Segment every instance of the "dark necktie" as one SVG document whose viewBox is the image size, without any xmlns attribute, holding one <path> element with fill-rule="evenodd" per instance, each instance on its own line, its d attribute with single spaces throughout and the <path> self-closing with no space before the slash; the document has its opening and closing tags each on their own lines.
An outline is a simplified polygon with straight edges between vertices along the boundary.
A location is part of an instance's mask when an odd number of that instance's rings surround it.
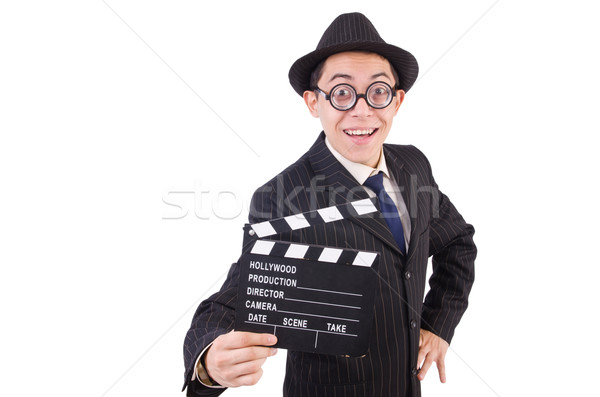
<svg viewBox="0 0 600 397">
<path fill-rule="evenodd" d="M 383 186 L 383 173 L 379 171 L 379 173 L 370 177 L 365 181 L 364 185 L 374 191 L 379 201 L 382 214 L 392 233 L 402 253 L 405 254 L 406 252 L 403 228 L 397 208 L 390 196 L 388 195 Z"/>
</svg>

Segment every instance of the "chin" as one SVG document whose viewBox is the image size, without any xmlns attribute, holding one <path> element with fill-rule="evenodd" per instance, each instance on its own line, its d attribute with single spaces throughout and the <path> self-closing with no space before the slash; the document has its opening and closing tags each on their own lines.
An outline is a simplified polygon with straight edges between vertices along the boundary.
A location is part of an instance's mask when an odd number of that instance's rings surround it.
<svg viewBox="0 0 600 397">
<path fill-rule="evenodd" d="M 354 161 L 352 162 L 363 164 L 368 166 L 375 167 L 376 166 L 379 159 L 379 155 L 367 155 L 357 154 L 349 157 L 349 160 Z"/>
</svg>

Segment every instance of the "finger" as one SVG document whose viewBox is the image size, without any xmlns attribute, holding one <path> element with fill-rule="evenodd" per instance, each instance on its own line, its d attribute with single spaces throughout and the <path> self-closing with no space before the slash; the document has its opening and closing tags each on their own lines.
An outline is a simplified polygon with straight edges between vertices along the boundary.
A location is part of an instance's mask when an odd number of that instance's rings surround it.
<svg viewBox="0 0 600 397">
<path fill-rule="evenodd" d="M 251 346 L 269 346 L 273 345 L 277 343 L 277 339 L 274 335 L 270 334 L 262 334 L 256 333 L 235 331 L 225 335 L 226 336 L 223 341 L 223 347 L 230 349 L 237 349 L 246 347 Z"/>
<path fill-rule="evenodd" d="M 418 354 L 417 363 L 417 368 L 419 368 L 422 366 L 425 359 L 429 351 L 426 347 L 421 347 L 419 350 Z"/>
<path fill-rule="evenodd" d="M 262 366 L 267 359 L 266 357 L 261 359 L 234 364 L 230 363 L 226 365 L 212 367 L 212 369 L 206 368 L 209 376 L 223 386 L 228 387 L 236 387 L 242 385 L 243 382 L 248 382 L 246 377 L 246 381 L 240 380 L 238 378 L 255 374 L 260 371 Z"/>
<path fill-rule="evenodd" d="M 420 370 L 419 369 L 418 379 L 422 381 L 425 377 L 427 373 L 433 362 L 428 356 L 425 360 Z"/>
<path fill-rule="evenodd" d="M 257 346 L 253 346 L 235 350 L 235 354 L 231 362 L 233 365 L 267 358 L 276 354 L 277 349 L 268 347 Z"/>
<path fill-rule="evenodd" d="M 234 366 L 232 372 L 236 373 L 234 377 L 239 377 L 253 374 L 259 371 L 267 360 L 267 358 L 263 358 L 257 360 L 241 363 Z"/>
<path fill-rule="evenodd" d="M 436 363 L 438 369 L 440 381 L 442 383 L 446 383 L 445 364 L 443 358 L 442 360 L 438 360 Z"/>
<path fill-rule="evenodd" d="M 262 368 L 259 368 L 259 370 L 251 374 L 247 374 L 239 377 L 237 378 L 233 381 L 234 387 L 241 386 L 250 386 L 255 385 L 259 381 L 262 376 L 263 372 Z"/>
</svg>

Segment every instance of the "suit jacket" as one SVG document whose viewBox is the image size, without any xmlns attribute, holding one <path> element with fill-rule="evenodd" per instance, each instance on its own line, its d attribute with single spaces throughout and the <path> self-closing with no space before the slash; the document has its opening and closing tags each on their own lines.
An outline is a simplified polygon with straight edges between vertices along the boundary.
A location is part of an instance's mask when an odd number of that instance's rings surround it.
<svg viewBox="0 0 600 397">
<path fill-rule="evenodd" d="M 462 217 L 446 196 L 440 192 L 433 178 L 428 160 L 416 147 L 384 144 L 384 153 L 390 174 L 399 187 L 411 218 L 411 234 L 407 255 L 401 253 L 381 213 L 329 223 L 273 236 L 277 240 L 289 241 L 380 252 L 379 264 L 373 269 L 377 274 L 377 290 L 371 336 L 368 353 L 362 357 L 334 356 L 288 351 L 283 394 L 289 396 L 420 396 L 417 363 L 420 328 L 431 331 L 450 343 L 455 329 L 467 306 L 467 300 L 474 278 L 474 264 L 476 249 L 473 240 L 474 229 Z M 321 133 L 314 145 L 297 161 L 254 193 L 248 221 L 253 223 L 366 198 L 368 194 L 330 152 Z M 189 396 L 218 395 L 224 390 L 206 388 L 196 381 L 190 382 L 195 361 L 201 351 L 218 336 L 233 329 L 239 266 L 234 262 L 222 289 L 199 306 L 186 337 L 184 347 L 186 384 Z M 430 289 L 424 301 L 427 261 L 432 255 L 433 273 L 430 279 Z"/>
</svg>

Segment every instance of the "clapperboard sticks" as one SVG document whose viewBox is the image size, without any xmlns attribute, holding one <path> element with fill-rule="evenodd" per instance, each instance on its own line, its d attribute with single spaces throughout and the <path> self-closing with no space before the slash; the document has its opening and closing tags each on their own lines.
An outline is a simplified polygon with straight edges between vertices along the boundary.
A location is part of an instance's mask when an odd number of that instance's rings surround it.
<svg viewBox="0 0 600 397">
<path fill-rule="evenodd" d="M 267 237 L 275 234 L 288 232 L 325 223 L 328 223 L 371 213 L 378 211 L 374 198 L 370 198 L 302 213 L 250 225 L 250 235 L 255 235 L 259 238 Z M 280 257 L 305 259 L 333 263 L 341 263 L 364 266 L 372 266 L 376 254 L 372 252 L 366 252 L 353 250 L 288 243 L 279 243 L 273 240 L 257 240 L 250 253 L 266 255 L 272 255 Z"/>
<path fill-rule="evenodd" d="M 261 238 L 280 233 L 288 232 L 316 225 L 338 221 L 343 219 L 352 218 L 363 215 L 376 212 L 378 211 L 374 198 L 369 198 L 348 203 L 292 215 L 285 217 L 254 224 L 250 225 L 252 230 L 258 238 Z M 254 233 L 250 232 L 251 236 Z"/>
<path fill-rule="evenodd" d="M 376 252 L 362 251 L 347 249 L 283 242 L 271 240 L 256 240 L 250 252 L 253 254 L 268 255 L 283 258 L 291 258 L 309 260 L 332 263 L 371 267 L 378 255 Z"/>
<path fill-rule="evenodd" d="M 375 275 L 370 269 L 377 261 L 379 254 L 372 252 L 261 239 L 278 233 L 282 233 L 371 213 L 377 211 L 373 198 L 353 202 L 250 225 L 249 235 L 256 239 L 250 249 L 240 258 L 241 272 L 238 308 L 236 312 L 236 329 L 263 333 L 267 326 L 279 337 L 278 347 L 327 354 L 360 355 L 365 353 L 368 342 L 374 297 Z M 348 336 L 357 341 L 348 343 Z M 334 266 L 335 264 L 352 265 L 348 266 Z"/>
</svg>

